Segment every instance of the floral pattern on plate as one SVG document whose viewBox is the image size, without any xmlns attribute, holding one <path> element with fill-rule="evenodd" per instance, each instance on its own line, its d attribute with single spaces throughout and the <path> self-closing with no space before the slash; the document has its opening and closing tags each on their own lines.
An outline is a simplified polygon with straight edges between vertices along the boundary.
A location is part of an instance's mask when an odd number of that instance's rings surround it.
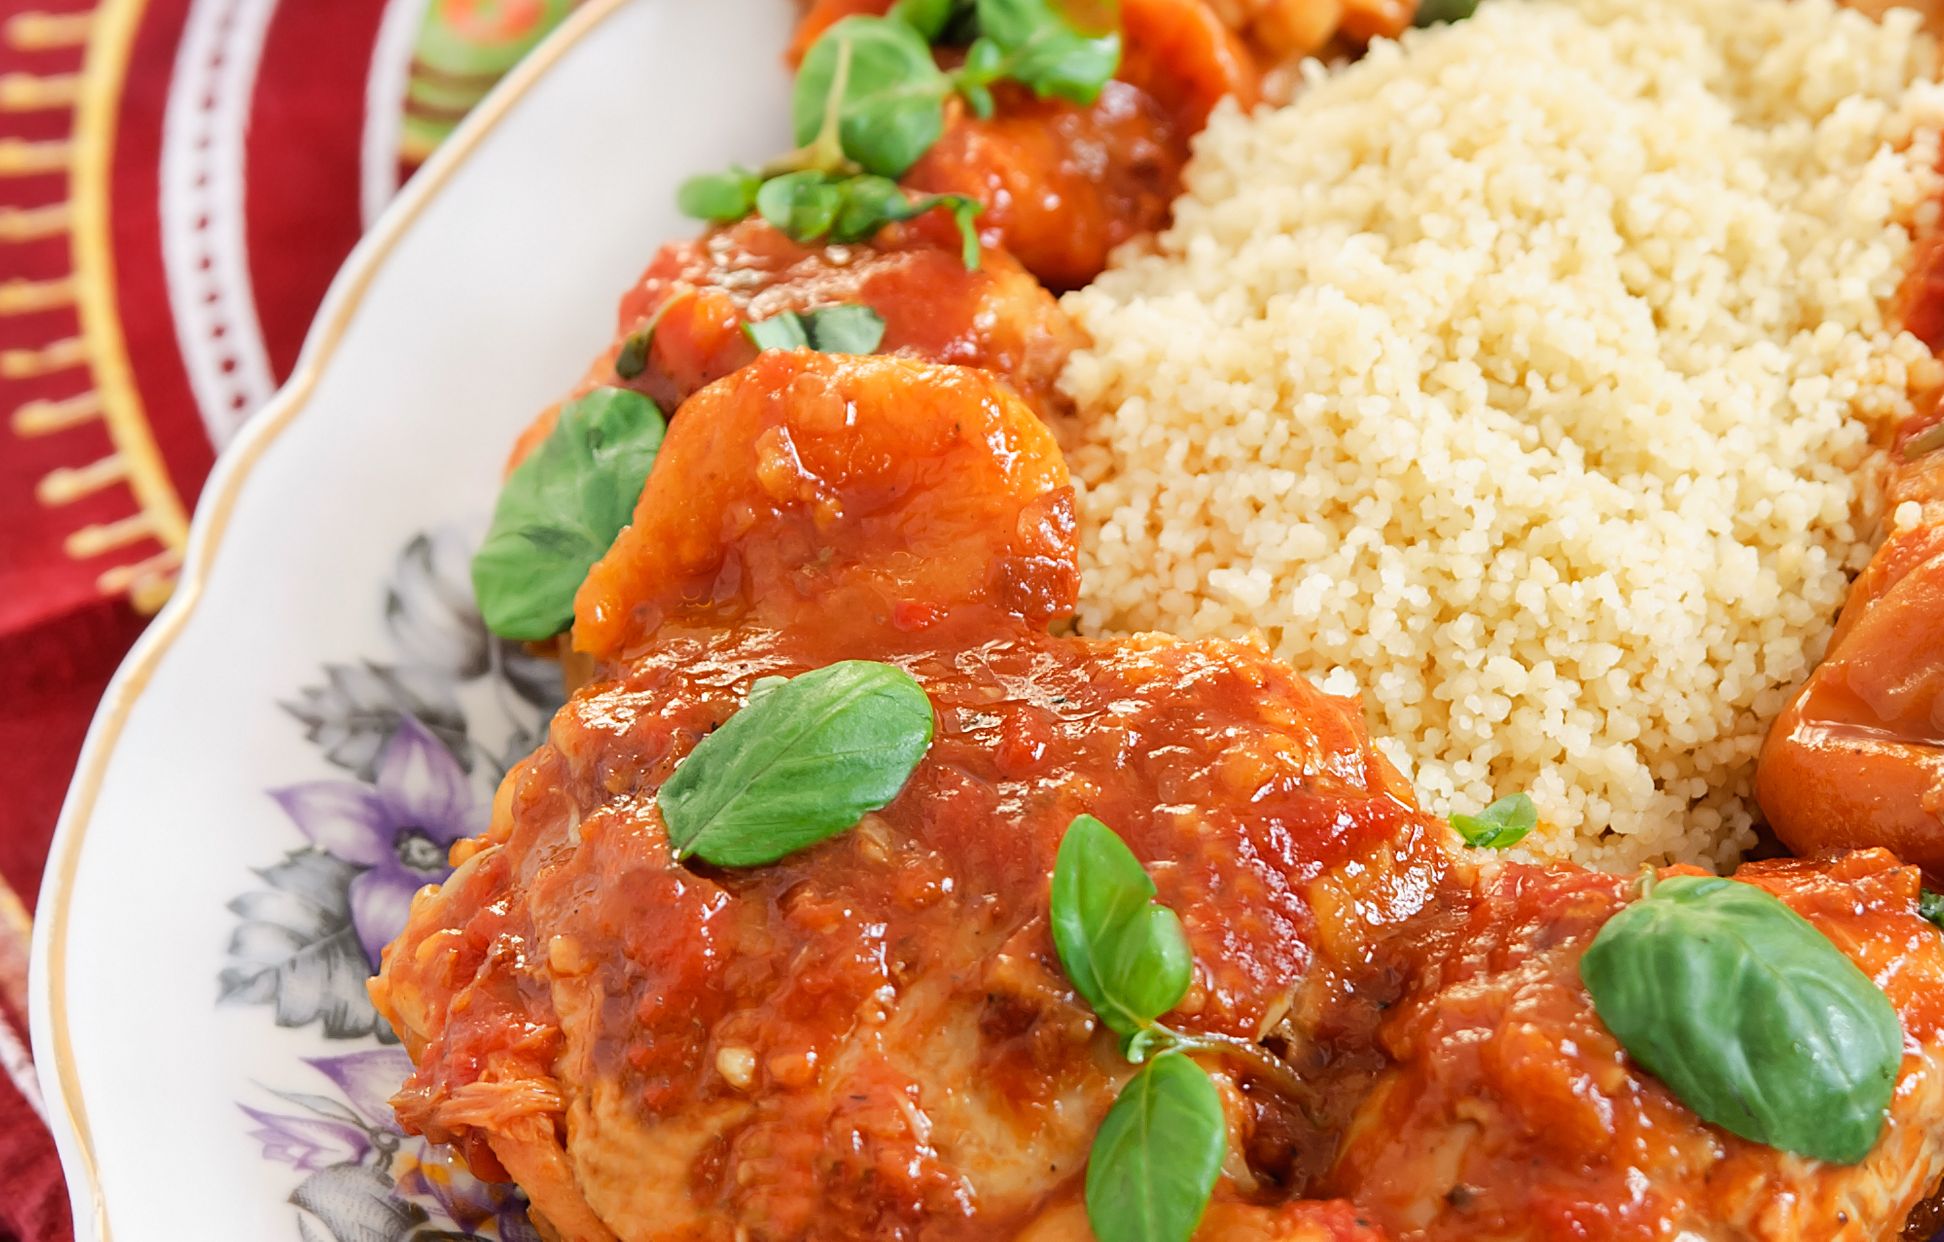
<svg viewBox="0 0 1944 1242">
<path fill-rule="evenodd" d="M 537 1240 L 522 1201 L 509 1187 L 475 1180 L 448 1149 L 401 1131 L 387 1102 L 412 1066 L 364 990 L 383 947 L 402 930 L 414 892 L 449 875 L 448 847 L 486 828 L 493 787 L 510 766 L 534 748 L 560 698 L 558 668 L 488 633 L 471 598 L 468 542 L 452 530 L 415 535 L 399 553 L 385 593 L 384 618 L 393 658 L 324 666 L 321 680 L 282 704 L 318 749 L 323 776 L 267 791 L 282 823 L 305 843 L 254 872 L 259 882 L 228 904 L 238 920 L 218 982 L 218 1004 L 267 1006 L 277 1027 L 313 1028 L 326 1039 L 366 1045 L 346 1054 L 303 1059 L 315 1077 L 237 1104 L 264 1156 L 301 1174 L 290 1195 L 301 1242 L 443 1242 L 455 1239 Z"/>
</svg>

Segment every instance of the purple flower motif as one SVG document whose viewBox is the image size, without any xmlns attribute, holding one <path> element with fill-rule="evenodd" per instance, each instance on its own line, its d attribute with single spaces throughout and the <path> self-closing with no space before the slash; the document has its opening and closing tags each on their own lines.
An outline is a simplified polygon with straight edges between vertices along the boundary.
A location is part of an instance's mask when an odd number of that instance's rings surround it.
<svg viewBox="0 0 1944 1242">
<path fill-rule="evenodd" d="M 416 1149 L 400 1154 L 398 1186 L 407 1194 L 429 1199 L 437 1204 L 440 1212 L 462 1230 L 474 1233 L 490 1222 L 501 1226 L 503 1239 L 508 1236 L 502 1223 L 509 1216 L 524 1219 L 524 1203 L 510 1185 L 484 1182 L 474 1177 L 451 1149 L 422 1142 Z"/>
<path fill-rule="evenodd" d="M 345 1122 L 329 1118 L 271 1114 L 243 1105 L 238 1106 L 259 1126 L 248 1135 L 262 1144 L 264 1158 L 289 1164 L 300 1172 L 309 1173 L 334 1165 L 361 1161 L 371 1147 L 366 1131 Z"/>
<path fill-rule="evenodd" d="M 366 869 L 350 881 L 348 894 L 353 925 L 367 957 L 375 969 L 383 947 L 403 931 L 412 895 L 423 885 L 440 882 L 448 875 L 447 854 L 452 843 L 480 829 L 479 809 L 463 768 L 444 744 L 414 717 L 406 715 L 379 755 L 372 785 L 341 781 L 310 782 L 270 792 L 309 840 L 323 852 Z"/>
<path fill-rule="evenodd" d="M 402 1049 L 391 1047 L 331 1057 L 304 1058 L 305 1063 L 330 1079 L 355 1113 L 376 1128 L 398 1131 L 398 1125 L 389 1100 L 414 1069 L 410 1058 Z"/>
</svg>

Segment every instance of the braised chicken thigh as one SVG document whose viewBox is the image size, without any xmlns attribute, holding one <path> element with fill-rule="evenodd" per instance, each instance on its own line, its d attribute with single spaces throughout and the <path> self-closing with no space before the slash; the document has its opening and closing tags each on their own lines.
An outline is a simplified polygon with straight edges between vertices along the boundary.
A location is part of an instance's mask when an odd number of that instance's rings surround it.
<svg viewBox="0 0 1944 1242">
<path fill-rule="evenodd" d="M 1006 385 L 978 369 L 771 351 L 681 407 L 629 526 L 579 591 L 573 640 L 597 670 L 501 788 L 489 832 L 455 850 L 459 871 L 419 897 L 372 990 L 418 1067 L 394 1103 L 407 1128 L 459 1145 L 476 1171 L 519 1181 L 551 1236 L 568 1239 L 1088 1238 L 1080 1197 L 1092 1136 L 1132 1068 L 1063 972 L 1048 928 L 1049 878 L 1062 831 L 1083 811 L 1114 826 L 1180 919 L 1193 959 L 1192 984 L 1166 1022 L 1194 1037 L 1228 1119 L 1228 1154 L 1199 1238 L 1867 1238 L 1893 1227 L 1940 1170 L 1937 1003 L 1944 939 L 1915 915 L 1916 877 L 1881 855 L 1747 872 L 1797 906 L 1885 988 L 1901 1019 L 1907 1051 L 1886 1136 L 1861 1166 L 1825 1165 L 1727 1136 L 1691 1114 L 1604 1035 L 1573 969 L 1588 936 L 1628 902 L 1626 881 L 1569 870 L 1471 869 L 1366 736 L 1356 701 L 1326 696 L 1245 643 L 1051 637 L 1077 595 L 1070 484 L 1046 426 Z M 848 831 L 766 866 L 724 868 L 677 857 L 655 795 L 687 755 L 757 693 L 757 681 L 856 659 L 885 661 L 915 677 L 935 712 L 936 737 L 900 794 Z"/>
</svg>

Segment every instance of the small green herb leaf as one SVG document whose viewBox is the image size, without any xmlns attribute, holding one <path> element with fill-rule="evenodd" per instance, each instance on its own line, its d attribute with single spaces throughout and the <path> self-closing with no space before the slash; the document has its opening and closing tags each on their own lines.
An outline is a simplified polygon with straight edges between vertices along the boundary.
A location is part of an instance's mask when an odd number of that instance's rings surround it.
<svg viewBox="0 0 1944 1242">
<path fill-rule="evenodd" d="M 509 476 L 499 496 L 488 535 L 472 562 L 472 581 L 482 617 L 493 632 L 517 640 L 540 641 L 564 630 L 572 620 L 574 595 L 590 569 L 628 523 L 661 443 L 666 424 L 654 403 L 637 392 L 618 388 L 601 388 L 563 406 L 553 432 Z"/>
<path fill-rule="evenodd" d="M 665 299 L 641 327 L 625 340 L 615 359 L 614 368 L 618 377 L 631 380 L 639 376 L 647 367 L 655 334 L 662 320 L 679 299 L 672 296 Z"/>
<path fill-rule="evenodd" d="M 825 353 L 864 355 L 872 354 L 882 342 L 885 331 L 885 321 L 875 309 L 861 304 L 837 304 L 810 309 L 801 315 L 812 348 Z"/>
<path fill-rule="evenodd" d="M 766 320 L 745 324 L 744 331 L 759 350 L 811 348 L 821 352 L 862 355 L 874 352 L 882 341 L 885 329 L 884 319 L 873 308 L 860 304 L 835 304 L 800 312 L 784 311 Z"/>
<path fill-rule="evenodd" d="M 1192 979 L 1192 956 L 1177 914 L 1152 900 L 1158 890 L 1138 860 L 1115 833 L 1095 817 L 1082 814 L 1072 821 L 1057 852 L 1051 890 L 1049 918 L 1056 951 L 1066 972 L 1080 994 L 1111 1030 L 1124 1037 L 1133 1035 L 1180 1002 Z"/>
<path fill-rule="evenodd" d="M 826 174 L 815 171 L 798 171 L 771 178 L 762 184 L 755 198 L 756 210 L 766 221 L 794 240 L 808 243 L 826 235 L 834 225 L 844 200 L 840 183 Z"/>
<path fill-rule="evenodd" d="M 884 807 L 898 795 L 929 747 L 935 726 L 930 701 L 916 681 L 896 666 L 868 661 L 845 661 L 799 675 L 754 696 L 684 759 L 658 793 L 657 802 L 676 858 L 696 857 L 719 866 L 765 865 L 853 826 L 866 814 Z"/>
<path fill-rule="evenodd" d="M 802 318 L 793 311 L 785 311 L 764 320 L 744 324 L 744 333 L 758 350 L 810 349 L 810 341 Z"/>
<path fill-rule="evenodd" d="M 633 379 L 639 376 L 646 368 L 653 337 L 653 327 L 645 327 L 626 338 L 616 356 L 613 364 L 616 375 L 623 379 Z"/>
<path fill-rule="evenodd" d="M 1156 1056 L 1126 1084 L 1105 1117 L 1092 1145 L 1085 1181 L 1085 1200 L 1090 1225 L 1099 1242 L 1188 1242 L 1204 1214 L 1226 1153 L 1226 1129 L 1220 1097 L 1208 1074 L 1182 1053 L 1169 1052 Z"/>
<path fill-rule="evenodd" d="M 792 118 L 797 142 L 807 148 L 816 141 L 834 111 L 843 155 L 867 171 L 894 178 L 903 175 L 943 134 L 944 102 L 953 90 L 951 79 L 937 67 L 925 37 L 908 22 L 882 17 L 852 16 L 835 23 L 818 38 L 805 55 L 793 93 Z"/>
<path fill-rule="evenodd" d="M 1939 927 L 1944 929 L 1944 893 L 1926 888 L 1920 891 L 1918 910 L 1920 916 Z"/>
<path fill-rule="evenodd" d="M 1426 27 L 1436 24 L 1455 22 L 1470 17 L 1475 13 L 1479 0 L 1422 0 L 1414 17 L 1414 24 L 1419 27 Z"/>
<path fill-rule="evenodd" d="M 975 199 L 957 194 L 940 194 L 911 199 L 895 181 L 871 175 L 859 175 L 840 183 L 843 203 L 831 232 L 834 241 L 853 242 L 868 239 L 889 223 L 911 220 L 932 210 L 943 209 L 951 212 L 962 238 L 962 260 L 968 270 L 978 270 L 980 257 L 979 242 L 974 220 L 984 207 Z"/>
<path fill-rule="evenodd" d="M 677 193 L 677 206 L 684 214 L 695 218 L 719 222 L 730 222 L 741 219 L 752 210 L 761 178 L 748 170 L 737 168 L 725 172 L 697 175 L 683 182 Z"/>
<path fill-rule="evenodd" d="M 843 202 L 831 233 L 832 239 L 842 244 L 866 240 L 887 224 L 912 218 L 929 208 L 917 206 L 897 183 L 888 178 L 868 174 L 850 178 L 842 184 Z"/>
<path fill-rule="evenodd" d="M 1470 846 L 1477 848 L 1504 849 L 1516 844 L 1527 836 L 1537 824 L 1536 806 L 1527 794 L 1520 792 L 1496 800 L 1476 816 L 1457 814 L 1450 816 L 1450 824 Z"/>
<path fill-rule="evenodd" d="M 1721 878 L 1682 876 L 1664 879 L 1606 923 L 1582 957 L 1581 972 L 1599 1016 L 1635 1060 L 1660 1079 L 1702 1119 L 1753 1141 L 1835 1163 L 1854 1164 L 1870 1152 L 1884 1123 L 1903 1050 L 1898 1015 L 1881 989 L 1813 925 L 1761 888 Z"/>
<path fill-rule="evenodd" d="M 961 89 L 984 86 L 1002 76 L 1019 81 L 1040 96 L 1061 98 L 1083 106 L 1091 105 L 1119 67 L 1123 43 L 1119 31 L 1083 32 L 1049 0 L 978 0 L 976 8 L 981 37 L 968 51 L 967 60 L 956 77 Z"/>
</svg>

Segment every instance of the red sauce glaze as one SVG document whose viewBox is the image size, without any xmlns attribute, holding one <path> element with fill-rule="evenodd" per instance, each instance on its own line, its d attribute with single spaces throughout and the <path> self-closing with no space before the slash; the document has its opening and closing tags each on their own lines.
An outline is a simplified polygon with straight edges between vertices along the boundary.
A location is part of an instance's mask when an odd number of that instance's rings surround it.
<svg viewBox="0 0 1944 1242">
<path fill-rule="evenodd" d="M 1192 986 L 1167 1022 L 1245 1046 L 1200 1056 L 1223 1096 L 1231 1150 L 1202 1239 L 1670 1238 L 1676 1236 L 1867 1239 L 1895 1226 L 1943 1170 L 1944 939 L 1916 913 L 1917 873 L 1880 852 L 1743 869 L 1813 922 L 1885 989 L 1905 1026 L 1907 1053 L 1885 1134 L 1864 1164 L 1839 1169 L 1741 1141 L 1702 1123 L 1628 1059 L 1599 1021 L 1577 973 L 1579 953 L 1630 894 L 1628 880 L 1563 868 L 1503 866 L 1475 876 L 1368 741 L 1356 702 L 1324 695 L 1250 645 L 1148 636 L 1108 642 L 1049 635 L 1076 595 L 1070 486 L 1048 429 L 1002 382 L 981 371 L 800 352 L 768 354 L 692 399 L 672 428 L 631 525 L 582 588 L 574 640 L 598 668 L 500 790 L 492 825 L 445 887 L 421 894 L 372 991 L 418 1067 L 394 1103 L 407 1128 L 459 1142 L 481 1171 L 517 1178 L 556 1235 L 571 1239 L 1083 1239 L 1080 1191 L 1091 1137 L 1130 1067 L 1065 981 L 1048 934 L 1048 885 L 1057 845 L 1076 813 L 1097 814 L 1125 839 L 1182 920 L 1195 960 Z M 654 799 L 677 764 L 747 700 L 754 680 L 853 658 L 895 662 L 923 685 L 936 713 L 936 741 L 896 800 L 845 832 L 766 867 L 730 870 L 674 861 Z"/>
<path fill-rule="evenodd" d="M 576 1131 L 576 1153 L 610 1144 L 681 1178 L 651 1192 L 581 1169 L 576 1192 L 612 1223 L 682 1208 L 691 1224 L 626 1236 L 1009 1237 L 1074 1193 L 1093 1128 L 1128 1069 L 1061 976 L 1045 922 L 1048 881 L 1061 834 L 1080 811 L 1102 816 L 1145 861 L 1195 947 L 1196 979 L 1170 1022 L 1251 1040 L 1275 1028 L 1289 1041 L 1314 1037 L 1296 994 L 1310 974 L 1357 975 L 1369 929 L 1399 922 L 1426 902 L 1445 866 L 1435 827 L 1368 743 L 1355 701 L 1330 698 L 1246 645 L 1057 639 L 1044 626 L 1073 600 L 1070 494 L 1052 437 L 1004 386 L 975 371 L 803 353 L 768 355 L 692 400 L 670 434 L 633 525 L 583 588 L 576 637 L 603 668 L 554 721 L 547 744 L 507 780 L 486 845 L 439 894 L 421 899 L 376 991 L 420 1065 L 396 1104 L 405 1124 L 443 1137 L 486 1129 L 509 1170 Z M 850 831 L 768 867 L 727 872 L 673 861 L 652 798 L 684 754 L 745 702 L 753 680 L 849 658 L 894 661 L 921 681 L 938 715 L 934 746 L 897 800 Z M 538 1137 L 518 1124 L 571 1099 L 594 1117 Z M 1283 1114 L 1243 1062 L 1224 1078 L 1257 1111 Z M 1258 1119 L 1300 1147 L 1318 1134 L 1298 1116 Z"/>
<path fill-rule="evenodd" d="M 1038 100 L 1022 88 L 1007 85 L 994 92 L 1000 106 L 993 118 L 979 119 L 954 102 L 943 136 L 904 177 L 905 184 L 926 193 L 965 193 L 986 205 L 977 223 L 985 245 L 1005 248 L 1041 280 L 1055 289 L 1077 288 L 1099 275 L 1113 247 L 1166 225 L 1187 157 L 1190 131 L 1177 127 L 1154 98 L 1126 82 L 1109 82 L 1093 105 L 1083 109 L 1058 100 Z"/>
<path fill-rule="evenodd" d="M 1124 51 L 1118 75 L 1089 106 L 1040 97 L 1014 84 L 995 90 L 996 115 L 981 120 L 956 101 L 950 107 L 944 136 L 903 178 L 907 186 L 927 193 L 963 193 L 985 204 L 979 231 L 987 247 L 1005 249 L 1054 290 L 1077 288 L 1098 276 L 1114 246 L 1166 225 L 1192 139 L 1224 96 L 1251 107 L 1261 93 L 1258 72 L 1246 48 L 1205 0 L 1125 0 L 1117 6 Z M 792 43 L 792 63 L 831 25 L 852 14 L 888 12 L 890 0 L 820 0 L 809 9 Z M 1082 29 L 1098 5 L 1063 6 Z"/>
<path fill-rule="evenodd" d="M 671 415 L 696 391 L 755 360 L 758 351 L 742 328 L 784 312 L 847 303 L 871 306 L 885 319 L 881 353 L 984 369 L 1006 377 L 1035 409 L 1048 413 L 1060 406 L 1054 383 L 1081 335 L 1048 292 L 1009 255 L 988 249 L 975 270 L 964 267 L 957 230 L 943 216 L 887 227 L 868 245 L 804 246 L 755 217 L 663 248 L 620 302 L 616 335 L 575 390 L 577 395 L 601 386 L 622 386 L 644 393 Z M 614 368 L 629 339 L 653 325 L 653 330 L 640 374 L 624 378 Z M 516 466 L 552 429 L 558 409 L 549 409 L 520 437 L 509 463 Z"/>
<path fill-rule="evenodd" d="M 1607 919 L 1633 899 L 1633 880 L 1566 867 L 1503 866 L 1392 944 L 1416 980 L 1384 1023 L 1380 1043 L 1393 1062 L 1359 1109 L 1321 1191 L 1348 1197 L 1395 1239 L 1453 1240 L 1493 1237 L 1663 1240 L 1688 1229 L 1701 1237 L 1870 1238 L 1894 1231 L 1940 1170 L 1927 1114 L 1944 1094 L 1935 1060 L 1944 978 L 1935 929 L 1915 915 L 1918 875 L 1879 850 L 1828 863 L 1791 861 L 1748 864 L 1735 877 L 1771 891 L 1823 931 L 1882 987 L 1897 1007 L 1910 1051 L 1885 1136 L 1865 1164 L 1842 1170 L 1792 1158 L 1697 1122 L 1665 1086 L 1635 1066 L 1597 1016 L 1579 975 L 1578 958 Z"/>
</svg>

